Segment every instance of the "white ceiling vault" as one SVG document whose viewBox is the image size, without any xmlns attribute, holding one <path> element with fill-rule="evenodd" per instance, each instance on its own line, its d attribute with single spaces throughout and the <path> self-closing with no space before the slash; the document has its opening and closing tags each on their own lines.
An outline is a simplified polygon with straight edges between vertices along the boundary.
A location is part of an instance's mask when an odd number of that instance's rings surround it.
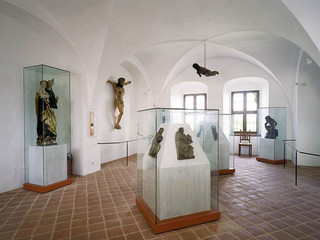
<svg viewBox="0 0 320 240">
<path fill-rule="evenodd" d="M 80 63 L 87 81 L 88 95 L 89 101 L 96 101 L 95 97 L 107 78 L 112 75 L 116 68 L 122 64 L 134 76 L 139 68 L 139 75 L 145 77 L 157 100 L 173 78 L 186 68 L 190 67 L 195 62 L 203 63 L 204 57 L 204 51 L 203 44 L 206 43 L 206 59 L 234 58 L 249 62 L 264 70 L 277 79 L 277 64 L 287 61 L 289 52 L 297 52 L 301 47 L 320 65 L 319 45 L 320 35 L 318 26 L 314 27 L 315 23 L 312 19 L 317 18 L 320 7 L 319 0 L 308 0 L 306 5 L 302 5 L 299 0 L 188 0 L 36 0 L 0 0 L 0 13 L 8 16 L 24 24 L 63 51 L 72 53 Z"/>
</svg>

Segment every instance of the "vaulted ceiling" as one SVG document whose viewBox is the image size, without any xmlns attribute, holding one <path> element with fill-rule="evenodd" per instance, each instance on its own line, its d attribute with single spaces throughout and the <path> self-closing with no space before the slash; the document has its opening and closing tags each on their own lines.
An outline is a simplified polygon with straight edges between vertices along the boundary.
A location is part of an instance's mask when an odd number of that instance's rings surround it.
<svg viewBox="0 0 320 240">
<path fill-rule="evenodd" d="M 70 52 L 80 63 L 87 80 L 89 99 L 92 99 L 106 79 L 121 64 L 130 71 L 130 64 L 135 65 L 148 81 L 150 88 L 154 91 L 161 89 L 163 91 L 171 80 L 184 69 L 191 66 L 193 62 L 201 62 L 206 58 L 210 59 L 219 58 L 235 58 L 250 62 L 273 75 L 277 73 L 276 63 L 286 61 L 287 54 L 302 47 L 319 65 L 320 61 L 319 46 L 320 33 L 314 32 L 312 19 L 320 9 L 319 1 L 311 0 L 304 6 L 297 0 L 199 0 L 133 0 L 4 0 L 0 0 L 0 13 L 9 16 L 34 31 L 61 51 Z M 204 57 L 204 42 L 206 46 L 206 54 Z"/>
</svg>

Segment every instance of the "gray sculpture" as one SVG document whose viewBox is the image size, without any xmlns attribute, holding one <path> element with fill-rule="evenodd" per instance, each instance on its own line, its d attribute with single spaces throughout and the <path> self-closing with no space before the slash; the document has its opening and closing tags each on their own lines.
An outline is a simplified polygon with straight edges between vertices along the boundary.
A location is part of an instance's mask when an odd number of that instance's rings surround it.
<svg viewBox="0 0 320 240">
<path fill-rule="evenodd" d="M 269 116 L 266 116 L 265 119 L 266 120 L 265 127 L 267 131 L 266 135 L 265 133 L 265 138 L 272 139 L 276 139 L 276 138 L 278 135 L 278 130 L 274 127 L 276 127 L 277 123 L 274 119 Z"/>
<path fill-rule="evenodd" d="M 154 138 L 152 142 L 151 146 L 149 150 L 149 156 L 156 157 L 158 152 L 159 152 L 160 148 L 161 148 L 160 143 L 161 142 L 163 138 L 162 134 L 164 130 L 164 128 L 160 128 Z"/>
<path fill-rule="evenodd" d="M 215 125 L 211 125 L 212 134 L 213 134 L 215 142 L 216 141 L 217 141 L 218 138 L 218 134 L 216 130 L 216 126 Z"/>
<path fill-rule="evenodd" d="M 182 127 L 180 127 L 176 133 L 175 138 L 176 147 L 177 155 L 177 159 L 180 160 L 187 159 L 191 159 L 195 158 L 193 148 L 190 144 L 193 143 L 191 136 L 189 134 L 187 135 L 184 134 L 184 128 Z"/>
<path fill-rule="evenodd" d="M 201 76 L 202 75 L 206 75 L 204 76 L 208 77 L 214 76 L 220 73 L 217 71 L 212 71 L 204 67 L 199 66 L 197 63 L 195 63 L 191 66 L 193 66 L 193 68 L 197 70 L 197 74 L 198 74 L 200 78 Z"/>
<path fill-rule="evenodd" d="M 203 130 L 203 126 L 201 125 L 200 124 L 200 128 L 197 134 L 197 137 L 200 137 Z"/>
</svg>

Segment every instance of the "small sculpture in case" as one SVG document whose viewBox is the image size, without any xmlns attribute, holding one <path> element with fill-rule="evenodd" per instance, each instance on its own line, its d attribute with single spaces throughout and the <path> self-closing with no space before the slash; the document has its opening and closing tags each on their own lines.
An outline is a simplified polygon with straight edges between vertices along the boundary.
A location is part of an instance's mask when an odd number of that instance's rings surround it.
<svg viewBox="0 0 320 240">
<path fill-rule="evenodd" d="M 182 127 L 180 127 L 176 133 L 175 136 L 175 141 L 177 154 L 177 158 L 178 160 L 189 159 L 193 159 L 195 158 L 194 153 L 193 146 L 192 148 L 191 143 L 193 143 L 191 136 L 189 134 L 187 135 L 184 134 L 184 128 Z"/>
</svg>

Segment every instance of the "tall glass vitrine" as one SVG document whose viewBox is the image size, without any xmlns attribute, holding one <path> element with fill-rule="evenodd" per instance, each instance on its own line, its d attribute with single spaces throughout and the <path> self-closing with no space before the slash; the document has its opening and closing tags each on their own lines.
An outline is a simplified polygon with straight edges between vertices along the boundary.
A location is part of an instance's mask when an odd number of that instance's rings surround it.
<svg viewBox="0 0 320 240">
<path fill-rule="evenodd" d="M 234 138 L 233 119 L 233 115 L 231 114 L 220 114 L 219 117 L 219 167 L 220 175 L 231 174 L 235 172 L 234 159 Z"/>
<path fill-rule="evenodd" d="M 284 162 L 284 145 L 283 140 L 287 139 L 286 138 L 287 122 L 287 109 L 284 107 L 271 107 L 267 108 L 258 108 L 258 137 L 259 135 L 258 144 L 258 153 L 257 160 L 274 164 L 280 164 Z"/>
<path fill-rule="evenodd" d="M 174 109 L 155 108 L 138 112 L 138 134 L 140 139 L 137 143 L 137 186 L 138 190 L 136 203 L 155 233 L 163 232 L 219 219 L 220 215 L 218 207 L 219 145 L 219 110 L 196 110 Z M 182 139 L 188 139 L 188 147 Z M 181 155 L 187 157 L 181 159 Z"/>
<path fill-rule="evenodd" d="M 69 184 L 73 181 L 67 177 L 67 154 L 70 153 L 71 143 L 70 101 L 70 72 L 68 71 L 44 65 L 37 65 L 35 66 L 25 67 L 23 72 L 24 84 L 24 121 L 25 125 L 24 144 L 25 172 L 25 181 L 24 188 L 30 190 L 41 192 L 46 192 L 65 185 Z"/>
</svg>

